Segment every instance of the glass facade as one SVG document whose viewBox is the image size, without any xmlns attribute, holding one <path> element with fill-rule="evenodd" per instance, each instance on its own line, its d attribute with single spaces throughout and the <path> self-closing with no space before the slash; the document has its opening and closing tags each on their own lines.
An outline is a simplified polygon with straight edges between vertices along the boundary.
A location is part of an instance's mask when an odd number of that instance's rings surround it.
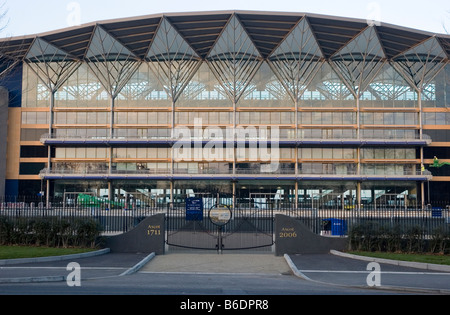
<svg viewBox="0 0 450 315">
<path fill-rule="evenodd" d="M 169 202 L 190 194 L 221 191 L 244 199 L 256 194 L 278 194 L 283 201 L 297 204 L 323 194 L 337 194 L 357 203 L 375 203 L 390 194 L 406 195 L 411 202 L 425 199 L 425 183 L 433 179 L 426 165 L 432 163 L 426 153 L 435 141 L 442 147 L 450 140 L 435 140 L 437 131 L 450 129 L 450 67 L 446 47 L 438 37 L 407 36 L 411 31 L 399 31 L 406 39 L 398 46 L 386 38 L 388 30 L 374 26 L 359 27 L 355 21 L 348 21 L 349 32 L 340 31 L 333 20 L 321 26 L 318 19 L 304 16 L 264 16 L 270 22 L 266 27 L 252 14 L 229 13 L 224 16 L 162 16 L 151 20 L 153 29 L 151 39 L 144 34 L 133 34 L 134 21 L 120 25 L 127 35 L 122 34 L 115 23 L 92 27 L 90 41 L 82 50 L 61 42 L 64 36 L 37 37 L 23 59 L 21 144 L 39 141 L 51 152 L 40 175 L 51 196 L 59 197 L 65 192 L 88 191 L 99 196 L 118 198 L 124 194 L 157 195 Z M 319 27 L 345 38 L 345 43 L 329 44 L 318 32 Z M 277 23 L 279 35 L 275 35 L 270 23 Z"/>
</svg>

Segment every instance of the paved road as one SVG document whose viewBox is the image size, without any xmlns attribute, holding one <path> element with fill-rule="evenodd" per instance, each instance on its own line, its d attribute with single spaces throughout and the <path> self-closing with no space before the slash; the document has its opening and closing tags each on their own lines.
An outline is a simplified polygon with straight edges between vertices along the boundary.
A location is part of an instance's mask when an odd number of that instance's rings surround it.
<svg viewBox="0 0 450 315">
<path fill-rule="evenodd" d="M 0 295 L 18 294 L 23 295 L 105 295 L 215 295 L 219 296 L 238 295 L 362 295 L 423 293 L 440 294 L 450 293 L 450 273 L 436 272 L 381 264 L 381 290 L 370 289 L 367 285 L 368 270 L 366 262 L 329 255 L 304 255 L 288 256 L 295 266 L 290 266 L 284 257 L 276 257 L 271 254 L 230 254 L 170 253 L 164 256 L 157 256 L 135 273 L 124 276 L 124 272 L 148 258 L 148 254 L 117 254 L 112 253 L 100 256 L 75 260 L 81 267 L 81 287 L 69 287 L 64 279 L 52 282 L 26 283 L 5 283 L 5 279 L 19 278 L 68 276 L 67 265 L 70 261 L 24 264 L 0 267 Z M 296 276 L 293 271 L 298 272 L 303 278 Z"/>
<path fill-rule="evenodd" d="M 81 267 L 81 280 L 111 277 L 118 276 L 125 272 L 143 260 L 149 254 L 130 254 L 108 253 L 108 254 L 85 258 L 59 261 L 47 262 L 26 263 L 20 264 L 0 266 L 0 295 L 2 292 L 1 284 L 7 282 L 34 282 L 61 281 L 59 278 L 68 276 L 71 270 L 67 270 L 68 264 L 71 262 L 79 263 Z"/>
<path fill-rule="evenodd" d="M 289 256 L 295 267 L 305 279 L 319 283 L 323 283 L 351 287 L 367 287 L 368 283 L 378 289 L 391 289 L 406 292 L 444 294 L 450 294 L 450 272 L 434 271 L 393 265 L 380 263 L 376 270 L 366 261 L 346 258 L 330 254 L 325 255 L 293 255 Z"/>
</svg>

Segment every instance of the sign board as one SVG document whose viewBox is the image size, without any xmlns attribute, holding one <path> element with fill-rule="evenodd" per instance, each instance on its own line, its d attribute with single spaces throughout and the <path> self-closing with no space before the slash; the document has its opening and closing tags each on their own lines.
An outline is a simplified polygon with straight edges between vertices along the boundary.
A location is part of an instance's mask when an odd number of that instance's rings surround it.
<svg viewBox="0 0 450 315">
<path fill-rule="evenodd" d="M 203 221 L 203 213 L 204 209 L 203 200 L 202 198 L 187 198 L 186 201 L 186 221 Z"/>
<path fill-rule="evenodd" d="M 227 225 L 231 220 L 232 218 L 232 214 L 231 209 L 225 206 L 217 206 L 219 207 L 212 208 L 209 213 L 209 217 L 212 223 L 218 226 L 223 226 Z"/>
</svg>

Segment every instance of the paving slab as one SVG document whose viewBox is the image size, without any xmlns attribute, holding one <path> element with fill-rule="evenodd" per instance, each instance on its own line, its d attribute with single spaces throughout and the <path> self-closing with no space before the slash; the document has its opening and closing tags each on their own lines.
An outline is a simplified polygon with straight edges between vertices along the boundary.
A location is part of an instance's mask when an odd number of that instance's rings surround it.
<svg viewBox="0 0 450 315">
<path fill-rule="evenodd" d="M 201 253 L 169 253 L 162 256 L 157 256 L 149 262 L 146 266 L 141 269 L 141 272 L 168 273 L 211 273 L 234 274 L 288 274 L 292 272 L 284 257 L 277 257 L 273 254 L 231 254 L 227 253 L 223 254 Z"/>
</svg>

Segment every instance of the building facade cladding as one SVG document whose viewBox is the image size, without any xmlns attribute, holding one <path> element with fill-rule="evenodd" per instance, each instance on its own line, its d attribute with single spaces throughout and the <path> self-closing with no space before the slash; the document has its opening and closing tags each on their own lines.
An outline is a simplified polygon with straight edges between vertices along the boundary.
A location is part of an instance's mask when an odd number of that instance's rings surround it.
<svg viewBox="0 0 450 315">
<path fill-rule="evenodd" d="M 355 203 L 372 203 L 394 200 L 410 204 L 430 201 L 431 197 L 426 182 L 449 192 L 450 170 L 429 168 L 436 152 L 442 161 L 449 159 L 450 79 L 450 38 L 396 27 L 369 25 L 360 21 L 299 14 L 275 14 L 251 12 L 219 12 L 211 13 L 164 15 L 95 24 L 21 40 L 12 41 L 17 62 L 22 70 L 22 103 L 9 118 L 16 120 L 9 134 L 20 132 L 13 150 L 20 151 L 20 158 L 6 161 L 11 168 L 8 180 L 19 180 L 18 194 L 33 194 L 45 188 L 48 197 L 58 198 L 69 192 L 87 192 L 112 199 L 125 194 L 164 196 L 165 201 L 175 201 L 195 193 L 222 192 L 244 197 L 255 195 L 278 196 L 295 204 L 307 196 L 338 195 Z"/>
</svg>

